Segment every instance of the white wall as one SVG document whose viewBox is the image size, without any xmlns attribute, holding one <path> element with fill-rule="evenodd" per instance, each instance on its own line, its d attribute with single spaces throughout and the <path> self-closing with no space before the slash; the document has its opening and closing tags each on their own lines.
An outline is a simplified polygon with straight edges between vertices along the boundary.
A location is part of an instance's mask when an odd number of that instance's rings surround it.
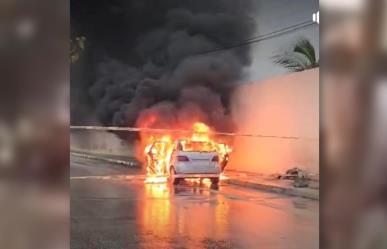
<svg viewBox="0 0 387 249">
<path fill-rule="evenodd" d="M 256 138 L 236 138 L 234 142 L 234 150 L 228 168 L 261 173 L 269 173 L 282 172 L 291 167 L 298 166 L 316 174 L 319 170 L 319 70 L 315 69 L 302 72 L 289 74 L 241 86 L 234 95 L 232 110 L 233 117 L 237 124 L 239 133 L 298 137 L 300 139 Z"/>
</svg>

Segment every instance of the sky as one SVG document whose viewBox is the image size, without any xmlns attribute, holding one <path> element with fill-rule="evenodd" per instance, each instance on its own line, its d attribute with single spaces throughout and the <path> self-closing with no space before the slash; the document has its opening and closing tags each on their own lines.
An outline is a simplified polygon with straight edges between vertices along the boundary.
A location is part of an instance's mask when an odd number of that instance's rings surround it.
<svg viewBox="0 0 387 249">
<path fill-rule="evenodd" d="M 247 76 L 248 81 L 254 81 L 269 78 L 281 74 L 287 73 L 287 70 L 272 63 L 271 57 L 288 49 L 300 37 L 304 37 L 310 40 L 313 46 L 314 46 L 318 57 L 319 45 L 319 27 L 317 24 L 299 30 L 259 42 L 253 43 L 251 51 L 252 53 L 252 65 L 247 69 L 248 77 Z M 316 0 L 277 0 L 273 1 L 263 0 L 256 0 L 259 2 L 259 6 L 256 17 L 257 27 L 257 35 L 262 35 L 307 21 L 312 19 L 312 14 L 318 11 L 319 7 L 319 2 Z"/>
</svg>

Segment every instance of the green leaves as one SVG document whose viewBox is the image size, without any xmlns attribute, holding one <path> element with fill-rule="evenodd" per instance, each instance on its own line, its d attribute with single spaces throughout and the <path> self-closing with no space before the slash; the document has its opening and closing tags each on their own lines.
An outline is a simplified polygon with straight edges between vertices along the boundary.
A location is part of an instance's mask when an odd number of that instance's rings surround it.
<svg viewBox="0 0 387 249">
<path fill-rule="evenodd" d="M 316 59 L 315 49 L 314 48 L 310 41 L 304 38 L 300 38 L 293 47 L 293 49 L 282 54 L 273 56 L 272 58 L 274 63 L 283 67 L 293 72 L 303 71 L 304 70 L 314 68 L 319 66 L 319 62 Z"/>
<path fill-rule="evenodd" d="M 79 37 L 76 37 L 73 41 L 71 38 L 70 43 L 70 62 L 73 63 L 74 63 L 79 59 L 81 51 L 82 51 L 85 49 L 86 43 L 86 38 L 83 36 Z"/>
</svg>

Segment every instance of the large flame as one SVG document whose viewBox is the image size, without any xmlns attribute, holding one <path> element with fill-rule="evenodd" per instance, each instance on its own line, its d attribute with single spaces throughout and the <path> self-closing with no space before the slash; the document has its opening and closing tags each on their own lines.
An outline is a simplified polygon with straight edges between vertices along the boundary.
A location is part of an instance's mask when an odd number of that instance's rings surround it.
<svg viewBox="0 0 387 249">
<path fill-rule="evenodd" d="M 177 132 L 175 131 L 154 133 L 154 134 L 145 133 L 141 134 L 141 139 L 140 150 L 144 153 L 141 153 L 143 158 L 147 159 L 142 161 L 146 164 L 147 176 L 146 182 L 165 182 L 169 173 L 171 155 L 175 145 L 175 141 L 178 139 L 182 140 L 182 143 L 186 151 L 216 151 L 219 156 L 219 161 L 221 165 L 226 164 L 228 160 L 228 155 L 232 150 L 230 146 L 222 142 L 214 136 L 214 132 L 207 124 L 200 122 L 193 122 L 190 132 Z"/>
</svg>

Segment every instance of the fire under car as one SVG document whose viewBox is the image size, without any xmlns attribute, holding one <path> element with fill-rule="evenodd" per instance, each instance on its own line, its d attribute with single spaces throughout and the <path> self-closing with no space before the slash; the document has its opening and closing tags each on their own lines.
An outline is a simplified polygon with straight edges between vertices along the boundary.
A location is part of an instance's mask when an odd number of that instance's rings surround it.
<svg viewBox="0 0 387 249">
<path fill-rule="evenodd" d="M 220 175 L 227 164 L 228 160 L 228 154 L 221 153 L 213 143 L 206 141 L 196 141 L 180 139 L 176 141 L 170 146 L 160 141 L 154 142 L 150 148 L 147 155 L 148 159 L 148 164 L 153 172 L 166 173 L 168 176 L 170 182 L 176 185 L 182 180 L 190 178 L 198 178 L 202 179 L 206 178 L 210 179 L 213 184 L 218 184 Z"/>
</svg>

